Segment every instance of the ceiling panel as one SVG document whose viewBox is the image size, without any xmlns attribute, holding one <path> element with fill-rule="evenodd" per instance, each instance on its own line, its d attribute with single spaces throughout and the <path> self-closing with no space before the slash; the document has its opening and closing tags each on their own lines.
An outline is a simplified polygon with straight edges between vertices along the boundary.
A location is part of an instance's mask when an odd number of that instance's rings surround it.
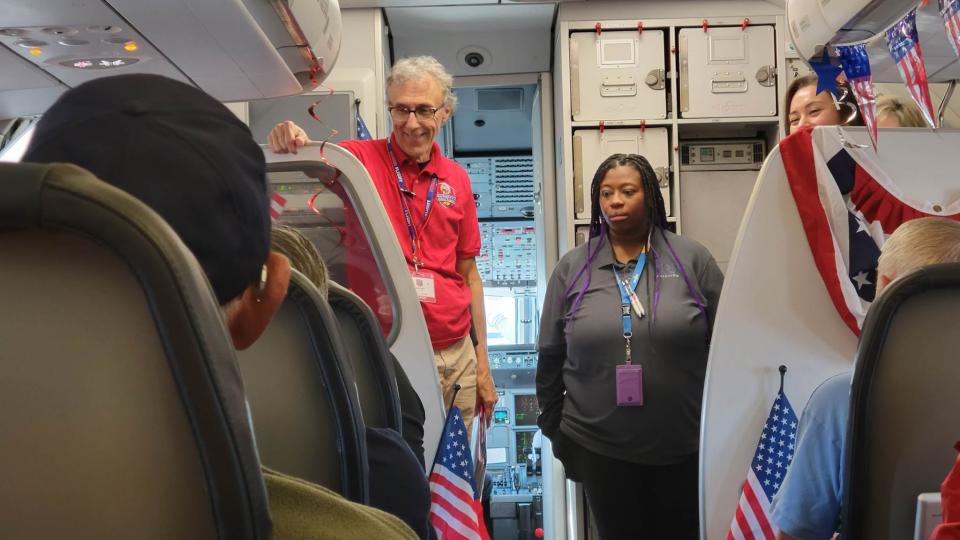
<svg viewBox="0 0 960 540">
<path fill-rule="evenodd" d="M 507 4 L 503 5 L 482 5 L 409 8 L 394 8 L 386 10 L 392 34 L 396 37 L 411 36 L 420 36 L 426 31 L 435 31 L 445 33 L 458 33 L 463 32 L 492 34 L 501 32 L 520 31 L 549 31 L 552 26 L 555 4 Z"/>
<path fill-rule="evenodd" d="M 340 0 L 339 4 L 342 9 L 357 8 L 386 8 L 409 7 L 463 6 L 483 4 L 485 5 L 497 4 L 499 0 Z"/>
</svg>

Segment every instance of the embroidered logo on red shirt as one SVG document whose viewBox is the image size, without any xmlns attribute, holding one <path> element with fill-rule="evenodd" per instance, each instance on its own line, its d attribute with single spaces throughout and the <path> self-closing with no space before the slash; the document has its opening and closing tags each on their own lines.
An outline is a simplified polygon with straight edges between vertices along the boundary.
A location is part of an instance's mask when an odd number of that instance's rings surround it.
<svg viewBox="0 0 960 540">
<path fill-rule="evenodd" d="M 455 191 L 452 186 L 445 182 L 439 182 L 437 190 L 437 202 L 442 205 L 449 208 L 454 206 L 457 200 Z"/>
</svg>

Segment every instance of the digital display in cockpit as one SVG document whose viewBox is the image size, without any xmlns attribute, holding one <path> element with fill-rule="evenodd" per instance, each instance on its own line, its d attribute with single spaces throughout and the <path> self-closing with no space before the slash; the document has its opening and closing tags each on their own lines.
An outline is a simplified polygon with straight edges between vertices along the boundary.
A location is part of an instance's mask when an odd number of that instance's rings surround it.
<svg viewBox="0 0 960 540">
<path fill-rule="evenodd" d="M 536 395 L 532 394 L 515 395 L 515 425 L 520 426 L 533 426 L 537 425 L 537 419 L 539 415 L 539 410 Z"/>
</svg>

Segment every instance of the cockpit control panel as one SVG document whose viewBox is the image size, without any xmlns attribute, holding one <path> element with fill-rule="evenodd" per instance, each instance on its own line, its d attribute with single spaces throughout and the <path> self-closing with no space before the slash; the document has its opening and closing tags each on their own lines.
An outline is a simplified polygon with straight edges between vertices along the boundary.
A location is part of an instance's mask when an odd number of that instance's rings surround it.
<svg viewBox="0 0 960 540">
<path fill-rule="evenodd" d="M 476 258 L 479 271 L 485 286 L 498 287 L 532 287 L 536 285 L 537 275 L 537 262 L 536 233 L 534 222 L 530 221 L 501 221 L 480 223 L 481 245 L 480 255 Z"/>
<path fill-rule="evenodd" d="M 539 410 L 535 394 L 531 388 L 512 390 L 500 390 L 498 402 L 494 411 L 494 421 L 487 433 L 487 470 L 491 476 L 494 496 L 529 497 L 542 495 L 542 476 L 541 455 L 542 436 L 537 426 Z"/>
<path fill-rule="evenodd" d="M 533 193 L 534 189 L 534 163 L 531 155 L 509 156 L 461 157 L 454 158 L 469 174 L 479 219 L 494 218 L 532 218 L 534 209 Z"/>
</svg>

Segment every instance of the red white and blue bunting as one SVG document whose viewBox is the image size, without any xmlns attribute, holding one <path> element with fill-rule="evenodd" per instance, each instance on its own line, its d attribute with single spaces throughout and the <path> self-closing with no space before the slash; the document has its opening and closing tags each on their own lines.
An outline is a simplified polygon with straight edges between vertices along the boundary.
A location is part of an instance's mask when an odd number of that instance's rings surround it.
<svg viewBox="0 0 960 540">
<path fill-rule="evenodd" d="M 910 95 L 919 108 L 928 124 L 932 127 L 937 128 L 935 112 L 929 90 L 926 70 L 923 62 L 916 24 L 916 9 L 913 9 L 902 19 L 887 30 L 885 34 L 887 46 Z"/>
<path fill-rule="evenodd" d="M 875 149 L 877 145 L 876 90 L 873 82 L 868 53 L 864 43 L 852 45 L 835 47 L 840 57 L 841 65 L 853 91 L 865 125 Z"/>
<path fill-rule="evenodd" d="M 917 9 L 926 5 L 926 0 L 882 33 L 888 51 L 896 64 L 901 77 L 912 99 L 918 106 L 926 122 L 932 127 L 938 127 L 938 119 L 929 88 L 929 83 L 917 30 L 916 21 Z M 876 102 L 877 95 L 872 78 L 869 51 L 879 36 L 860 42 L 825 46 L 823 57 L 809 62 L 820 78 L 830 77 L 839 66 L 850 83 L 865 124 L 875 148 L 877 147 Z M 945 35 L 956 53 L 960 57 L 960 0 L 939 0 L 939 11 L 944 20 Z M 832 80 L 818 85 L 818 90 L 834 87 Z"/>
<path fill-rule="evenodd" d="M 955 53 L 960 57 L 960 0 L 939 0 L 940 13 L 944 20 L 946 33 L 949 41 L 952 46 Z"/>
</svg>

